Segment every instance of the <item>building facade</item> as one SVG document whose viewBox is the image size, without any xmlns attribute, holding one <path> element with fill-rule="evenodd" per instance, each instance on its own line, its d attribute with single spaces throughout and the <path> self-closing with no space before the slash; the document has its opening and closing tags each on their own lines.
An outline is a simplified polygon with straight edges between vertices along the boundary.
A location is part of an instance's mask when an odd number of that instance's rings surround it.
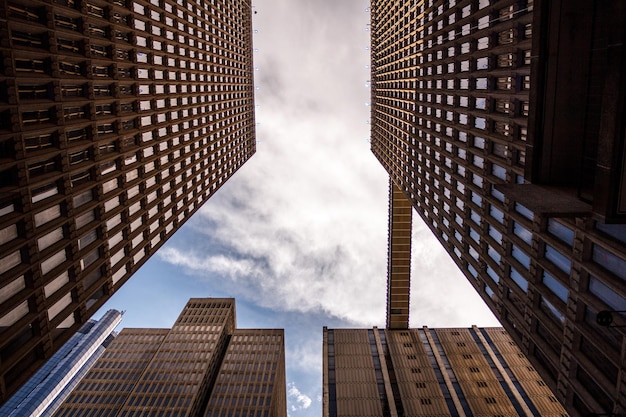
<svg viewBox="0 0 626 417">
<path fill-rule="evenodd" d="M 421 329 L 324 329 L 323 417 L 352 416 L 542 416 L 566 417 L 567 413 L 529 362 L 502 328 L 453 328 L 431 329 L 425 327 Z"/>
<path fill-rule="evenodd" d="M 371 10 L 372 58 L 372 150 L 398 187 L 563 404 L 572 415 L 622 415 L 626 408 L 626 354 L 625 317 L 616 312 L 626 310 L 626 229 L 621 208 L 624 146 L 624 4 L 576 1 L 488 0 L 427 0 L 423 1 L 373 0 Z M 596 319 L 601 311 L 610 311 L 611 327 L 601 326 Z"/>
<path fill-rule="evenodd" d="M 286 417 L 286 396 L 284 331 L 275 329 L 236 329 L 235 299 L 190 299 L 171 329 L 123 329 L 111 345 L 58 410 L 54 417 L 107 416 L 217 417 L 222 416 Z"/>
<path fill-rule="evenodd" d="M 8 1 L 0 3 L 0 54 L 3 64 L 0 73 L 0 404 L 48 358 L 208 199 L 255 153 L 255 137 L 251 15 L 250 1 L 44 0 Z"/>
<path fill-rule="evenodd" d="M 14 394 L 0 409 L 0 415 L 8 417 L 50 417 L 103 353 L 115 336 L 114 330 L 121 321 L 123 314 L 115 310 L 108 310 L 99 321 L 90 320 L 57 351 L 35 375 Z"/>
</svg>

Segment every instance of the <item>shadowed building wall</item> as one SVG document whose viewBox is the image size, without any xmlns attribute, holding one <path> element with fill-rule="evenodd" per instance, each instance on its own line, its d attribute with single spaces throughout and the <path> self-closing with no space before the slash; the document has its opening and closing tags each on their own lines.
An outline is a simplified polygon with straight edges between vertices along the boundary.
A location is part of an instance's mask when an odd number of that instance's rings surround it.
<svg viewBox="0 0 626 417">
<path fill-rule="evenodd" d="M 625 2 L 482 0 L 436 0 L 426 1 L 374 0 L 371 7 L 372 63 L 372 150 L 389 174 L 392 182 L 412 205 L 549 386 L 572 415 L 623 414 L 626 408 L 626 327 L 602 327 L 596 320 L 599 311 L 612 311 L 613 325 L 626 325 L 626 316 L 614 312 L 626 310 L 626 227 L 621 206 L 624 165 L 624 127 L 626 8 Z"/>
<path fill-rule="evenodd" d="M 249 1 L 184 1 L 105 0 L 21 1 L 7 0 L 0 4 L 0 176 L 0 404 L 45 361 L 209 198 L 255 153 L 251 9 Z"/>
</svg>

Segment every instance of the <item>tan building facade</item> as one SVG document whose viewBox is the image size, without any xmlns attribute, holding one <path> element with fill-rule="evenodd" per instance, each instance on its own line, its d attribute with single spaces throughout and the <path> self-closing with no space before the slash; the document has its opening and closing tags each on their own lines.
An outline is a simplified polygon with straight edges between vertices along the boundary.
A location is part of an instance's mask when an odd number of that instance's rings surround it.
<svg viewBox="0 0 626 417">
<path fill-rule="evenodd" d="M 83 324 L 165 241 L 255 153 L 254 95 L 252 53 L 251 7 L 249 1 L 199 1 L 89 0 L 81 1 L 7 0 L 0 5 L 0 54 L 3 64 L 0 73 L 0 404 L 13 392 Z"/>
<path fill-rule="evenodd" d="M 286 399 L 284 331 L 276 329 L 236 329 L 235 299 L 191 299 L 171 329 L 123 329 L 104 355 L 96 363 L 56 413 L 55 417 L 103 416 L 216 417 L 231 415 L 262 417 L 286 417 Z"/>
<path fill-rule="evenodd" d="M 371 6 L 372 62 L 372 150 L 398 187 L 571 415 L 621 415 L 626 412 L 626 228 L 620 203 L 622 192 L 625 126 L 624 122 L 624 27 L 626 24 L 626 7 L 623 2 L 543 1 L 537 0 L 373 0 Z M 597 315 L 614 319 L 610 328 Z"/>
<path fill-rule="evenodd" d="M 453 328 L 431 329 L 425 327 L 421 329 L 392 330 L 388 329 L 324 329 L 324 357 L 323 374 L 324 388 L 323 417 L 350 416 L 545 416 L 564 417 L 568 415 L 540 376 L 502 328 Z"/>
</svg>

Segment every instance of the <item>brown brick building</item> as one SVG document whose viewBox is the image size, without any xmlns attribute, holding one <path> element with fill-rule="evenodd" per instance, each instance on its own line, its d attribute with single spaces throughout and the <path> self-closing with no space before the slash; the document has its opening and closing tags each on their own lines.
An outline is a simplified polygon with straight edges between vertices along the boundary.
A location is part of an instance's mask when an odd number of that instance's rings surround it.
<svg viewBox="0 0 626 417">
<path fill-rule="evenodd" d="M 250 1 L 124 0 L 4 0 L 0 1 L 0 265 L 0 404 L 82 325 L 255 151 L 251 13 Z"/>
<path fill-rule="evenodd" d="M 276 329 L 236 329 L 235 299 L 190 299 L 171 329 L 123 329 L 118 336 L 57 411 L 55 417 L 75 416 L 118 416 L 207 417 L 231 415 L 262 417 L 286 417 L 286 395 L 284 331 Z"/>
<path fill-rule="evenodd" d="M 614 325 L 626 325 L 626 317 L 616 312 L 626 310 L 626 227 L 624 223 L 624 128 L 626 7 L 623 2 L 521 0 L 426 0 L 422 1 L 374 0 L 371 7 L 372 61 L 372 151 L 390 174 L 395 206 L 400 192 L 410 202 L 552 390 L 572 415 L 622 415 L 626 409 L 626 327 L 602 327 L 596 320 L 599 311 L 609 311 Z M 389 306 L 388 323 L 406 311 Z M 399 300 L 408 309 L 408 300 Z"/>
</svg>

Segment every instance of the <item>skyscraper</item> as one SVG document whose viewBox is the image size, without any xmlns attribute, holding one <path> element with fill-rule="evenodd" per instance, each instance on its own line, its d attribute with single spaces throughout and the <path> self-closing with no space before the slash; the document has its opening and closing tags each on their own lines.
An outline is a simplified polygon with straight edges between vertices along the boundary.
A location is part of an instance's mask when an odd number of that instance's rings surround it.
<svg viewBox="0 0 626 417">
<path fill-rule="evenodd" d="M 374 329 L 324 329 L 323 417 L 372 416 L 466 416 L 472 415 L 495 416 L 567 416 L 564 409 L 531 365 L 502 328 L 465 328 L 384 330 Z"/>
<path fill-rule="evenodd" d="M 115 337 L 114 329 L 121 321 L 122 313 L 115 310 L 108 310 L 99 321 L 90 320 L 58 350 L 34 376 L 25 384 L 0 409 L 0 415 L 10 417 L 50 417 L 85 375 Z"/>
<path fill-rule="evenodd" d="M 9 396 L 87 320 L 200 206 L 222 186 L 255 151 L 251 14 L 250 1 L 187 1 L 102 0 L 8 1 L 0 9 L 0 54 L 3 63 L 0 78 L 0 404 Z"/>
<path fill-rule="evenodd" d="M 283 330 L 271 329 L 236 329 L 235 299 L 190 299 L 171 329 L 123 329 L 114 341 L 57 412 L 54 417 L 98 415 L 103 416 L 136 416 L 145 415 L 169 417 L 204 417 L 223 416 L 286 417 L 286 390 L 284 344 Z"/>
<path fill-rule="evenodd" d="M 624 140 L 624 45 L 626 14 L 624 2 L 484 0 L 427 0 L 411 2 L 396 0 L 373 0 L 371 9 L 372 59 L 372 151 L 389 173 L 392 182 L 404 195 L 571 414 L 622 414 L 626 408 L 626 341 L 623 328 L 600 326 L 609 322 L 596 318 L 613 318 L 612 326 L 626 324 L 626 317 L 616 312 L 626 310 L 626 229 L 622 204 Z"/>
</svg>

